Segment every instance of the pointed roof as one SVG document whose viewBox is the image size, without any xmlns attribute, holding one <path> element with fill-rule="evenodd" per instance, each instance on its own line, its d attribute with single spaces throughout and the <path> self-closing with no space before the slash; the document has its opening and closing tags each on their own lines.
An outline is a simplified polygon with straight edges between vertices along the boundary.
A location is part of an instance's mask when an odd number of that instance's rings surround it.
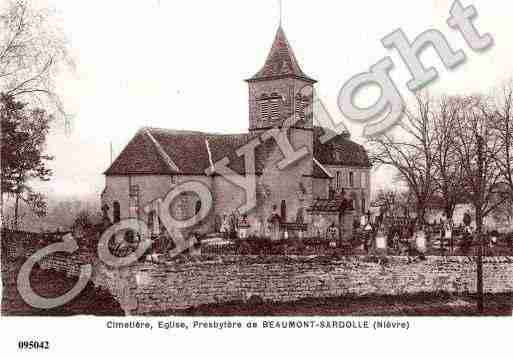
<svg viewBox="0 0 513 359">
<path fill-rule="evenodd" d="M 266 79 L 289 77 L 296 77 L 311 82 L 317 82 L 305 74 L 300 67 L 292 49 L 288 41 L 281 25 L 280 25 L 277 31 L 271 50 L 263 67 L 260 71 L 247 81 L 256 81 Z"/>
</svg>

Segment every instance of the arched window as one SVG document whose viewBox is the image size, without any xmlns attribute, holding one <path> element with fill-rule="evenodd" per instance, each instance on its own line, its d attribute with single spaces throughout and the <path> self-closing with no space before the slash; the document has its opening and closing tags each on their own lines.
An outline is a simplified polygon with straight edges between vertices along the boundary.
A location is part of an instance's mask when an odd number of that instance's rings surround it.
<svg viewBox="0 0 513 359">
<path fill-rule="evenodd" d="M 114 223 L 116 223 L 120 222 L 121 217 L 120 210 L 120 203 L 117 201 L 116 200 L 113 204 L 113 219 Z"/>
<path fill-rule="evenodd" d="M 176 217 L 174 217 L 178 220 L 184 220 L 188 218 L 188 198 L 186 193 L 181 193 L 177 198 L 177 200 L 175 209 Z"/>
<path fill-rule="evenodd" d="M 281 203 L 280 213 L 282 222 L 285 223 L 287 220 L 287 214 L 286 201 L 284 200 L 282 200 Z"/>
<path fill-rule="evenodd" d="M 153 232 L 154 228 L 154 218 L 156 214 L 156 212 L 157 211 L 153 210 L 149 212 L 148 215 L 147 225 L 151 232 Z"/>
<path fill-rule="evenodd" d="M 355 211 L 360 212 L 360 207 L 359 209 L 360 204 L 358 200 L 358 196 L 357 193 L 353 192 L 351 192 L 350 196 L 353 208 Z"/>
<path fill-rule="evenodd" d="M 139 185 L 131 185 L 129 191 L 129 217 L 132 218 L 138 218 L 139 212 L 139 189 L 140 191 Z"/>
<path fill-rule="evenodd" d="M 134 243 L 136 238 L 135 232 L 132 230 L 130 229 L 126 231 L 124 235 L 124 240 L 129 243 Z"/>
</svg>

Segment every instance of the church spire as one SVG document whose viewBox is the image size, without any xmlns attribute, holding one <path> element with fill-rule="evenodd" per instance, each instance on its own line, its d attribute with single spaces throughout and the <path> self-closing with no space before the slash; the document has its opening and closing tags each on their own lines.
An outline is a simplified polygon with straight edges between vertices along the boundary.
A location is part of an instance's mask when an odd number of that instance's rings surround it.
<svg viewBox="0 0 513 359">
<path fill-rule="evenodd" d="M 279 4 L 279 27 L 283 26 L 282 25 L 282 0 L 278 0 Z"/>
<path fill-rule="evenodd" d="M 270 79 L 292 77 L 303 79 L 308 82 L 315 83 L 316 81 L 307 76 L 300 67 L 292 49 L 287 39 L 281 24 L 281 10 L 280 13 L 280 23 L 271 49 L 264 65 L 260 71 L 247 81 L 249 82 Z"/>
<path fill-rule="evenodd" d="M 252 78 L 247 79 L 249 91 L 249 127 L 250 131 L 283 126 L 284 121 L 290 118 L 297 118 L 294 127 L 299 130 L 312 128 L 312 117 L 307 113 L 308 105 L 313 102 L 313 91 L 309 91 L 316 81 L 308 76 L 302 71 L 280 23 L 277 30 L 273 43 L 264 65 Z"/>
</svg>

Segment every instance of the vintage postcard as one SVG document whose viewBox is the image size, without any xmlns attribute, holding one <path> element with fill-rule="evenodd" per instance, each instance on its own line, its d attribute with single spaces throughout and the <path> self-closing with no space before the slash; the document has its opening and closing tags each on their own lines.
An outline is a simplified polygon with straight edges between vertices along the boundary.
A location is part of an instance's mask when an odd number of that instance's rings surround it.
<svg viewBox="0 0 513 359">
<path fill-rule="evenodd" d="M 395 336 L 399 342 L 412 337 L 400 356 L 426 346 L 426 336 L 441 337 L 439 350 L 460 355 L 481 353 L 479 342 L 494 340 L 494 353 L 504 355 L 513 312 L 513 79 L 512 6 L 508 2 L 471 0 L 363 1 L 200 1 L 140 0 L 134 1 L 0 0 L 1 238 L 1 353 L 63 356 L 75 353 L 146 354 L 150 343 L 156 354 L 170 345 L 176 353 L 198 356 L 235 344 L 229 355 L 240 356 L 254 339 L 272 344 L 255 350 L 277 348 L 276 355 L 320 355 L 302 346 L 316 341 L 343 342 L 349 356 L 373 337 Z M 298 346 L 290 351 L 281 345 L 293 337 Z M 86 348 L 76 335 L 87 332 L 90 339 Z M 227 337 L 216 342 L 210 334 L 222 331 Z M 453 348 L 449 338 L 465 348 Z"/>
</svg>

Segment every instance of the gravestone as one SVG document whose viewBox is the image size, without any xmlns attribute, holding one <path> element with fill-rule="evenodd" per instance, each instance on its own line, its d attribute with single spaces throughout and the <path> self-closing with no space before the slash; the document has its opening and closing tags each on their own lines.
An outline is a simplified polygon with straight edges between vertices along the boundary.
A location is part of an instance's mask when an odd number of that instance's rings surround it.
<svg viewBox="0 0 513 359">
<path fill-rule="evenodd" d="M 416 233 L 415 240 L 416 249 L 420 252 L 423 253 L 425 253 L 427 249 L 427 245 L 426 234 L 424 231 L 420 230 Z"/>
<path fill-rule="evenodd" d="M 379 229 L 377 233 L 375 239 L 375 247 L 377 251 L 386 251 L 387 249 L 387 239 L 383 231 L 384 230 Z"/>
</svg>

